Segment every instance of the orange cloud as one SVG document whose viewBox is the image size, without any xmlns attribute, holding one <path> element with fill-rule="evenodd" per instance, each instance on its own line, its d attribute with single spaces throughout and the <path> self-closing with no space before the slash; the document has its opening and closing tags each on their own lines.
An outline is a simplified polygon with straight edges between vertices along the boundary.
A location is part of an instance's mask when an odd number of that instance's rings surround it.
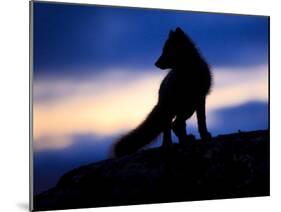
<svg viewBox="0 0 281 212">
<path fill-rule="evenodd" d="M 157 72 L 150 74 L 146 72 L 136 72 L 112 71 L 98 77 L 90 77 L 82 81 L 76 80 L 34 81 L 34 96 L 35 94 L 33 124 L 34 146 L 36 150 L 47 148 L 63 148 L 71 143 L 70 139 L 66 139 L 69 135 L 77 133 L 92 133 L 102 136 L 111 135 L 132 129 L 140 123 L 150 111 L 157 101 L 159 85 L 165 74 L 164 72 Z M 214 75 L 215 84 L 212 92 L 207 101 L 209 113 L 219 108 L 236 105 L 252 100 L 260 100 L 267 101 L 267 86 L 267 67 L 262 67 L 256 67 L 255 70 L 215 70 Z M 53 98 L 39 98 L 45 95 Z M 215 117 L 209 116 L 215 123 Z"/>
</svg>

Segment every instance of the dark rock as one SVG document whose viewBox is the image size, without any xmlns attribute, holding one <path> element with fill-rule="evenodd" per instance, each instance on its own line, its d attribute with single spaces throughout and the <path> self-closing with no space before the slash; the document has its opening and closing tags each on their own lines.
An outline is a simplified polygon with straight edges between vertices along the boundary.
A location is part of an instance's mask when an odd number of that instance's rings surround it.
<svg viewBox="0 0 281 212">
<path fill-rule="evenodd" d="M 175 144 L 168 148 L 157 148 L 144 150 L 134 154 L 118 158 L 103 161 L 78 168 L 64 174 L 54 188 L 53 188 L 34 197 L 34 210 L 43 210 L 77 208 L 138 204 L 199 200 L 261 196 L 265 196 L 269 195 L 269 130 L 263 131 L 241 132 L 233 134 L 217 136 L 210 141 L 206 142 L 199 140 L 192 142 L 188 142 L 183 145 Z"/>
</svg>

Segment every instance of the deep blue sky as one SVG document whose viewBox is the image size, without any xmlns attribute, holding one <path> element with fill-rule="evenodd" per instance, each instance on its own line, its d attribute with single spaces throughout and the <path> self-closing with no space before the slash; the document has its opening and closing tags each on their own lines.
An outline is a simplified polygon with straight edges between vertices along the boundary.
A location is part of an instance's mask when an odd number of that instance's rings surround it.
<svg viewBox="0 0 281 212">
<path fill-rule="evenodd" d="M 239 66 L 263 64 L 267 63 L 268 25 L 268 18 L 259 16 L 245 16 L 207 13 L 185 12 L 165 10 L 153 10 L 133 8 L 103 7 L 79 5 L 35 3 L 34 10 L 34 63 L 35 77 L 44 74 L 50 76 L 84 76 L 88 71 L 92 72 L 114 67 L 141 67 L 152 68 L 155 61 L 161 52 L 162 46 L 170 29 L 175 29 L 178 25 L 191 36 L 209 63 L 213 66 Z"/>
</svg>

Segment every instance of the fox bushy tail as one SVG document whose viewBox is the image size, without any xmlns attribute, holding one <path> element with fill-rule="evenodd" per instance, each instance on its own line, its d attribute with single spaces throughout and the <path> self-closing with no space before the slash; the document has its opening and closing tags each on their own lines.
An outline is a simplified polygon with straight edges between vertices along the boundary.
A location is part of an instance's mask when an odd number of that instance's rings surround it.
<svg viewBox="0 0 281 212">
<path fill-rule="evenodd" d="M 121 138 L 117 142 L 114 147 L 114 152 L 115 156 L 120 156 L 132 153 L 137 151 L 137 150 L 153 141 L 161 132 L 164 128 L 168 126 L 169 122 L 171 116 L 168 111 L 158 105 L 156 105 L 144 121 L 136 128 L 126 135 Z"/>
</svg>

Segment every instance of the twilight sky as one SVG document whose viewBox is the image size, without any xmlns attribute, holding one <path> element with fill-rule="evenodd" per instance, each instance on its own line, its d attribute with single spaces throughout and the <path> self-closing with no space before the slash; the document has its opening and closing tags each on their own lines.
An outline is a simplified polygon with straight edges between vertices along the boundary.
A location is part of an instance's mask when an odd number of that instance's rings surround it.
<svg viewBox="0 0 281 212">
<path fill-rule="evenodd" d="M 268 127 L 268 17 L 247 16 L 177 11 L 88 6 L 42 3 L 34 3 L 34 79 L 33 83 L 34 101 L 34 156 L 35 192 L 43 191 L 54 185 L 59 176 L 70 169 L 83 164 L 107 158 L 111 143 L 121 134 L 137 126 L 149 112 L 157 100 L 157 92 L 161 81 L 167 72 L 157 69 L 153 64 L 159 56 L 170 29 L 175 29 L 178 25 L 191 37 L 210 66 L 214 77 L 214 84 L 212 93 L 207 97 L 207 122 L 209 126 L 209 131 L 214 135 L 233 132 L 240 130 L 249 130 L 264 129 Z M 187 130 L 197 135 L 196 120 L 193 118 L 187 122 Z"/>
</svg>

